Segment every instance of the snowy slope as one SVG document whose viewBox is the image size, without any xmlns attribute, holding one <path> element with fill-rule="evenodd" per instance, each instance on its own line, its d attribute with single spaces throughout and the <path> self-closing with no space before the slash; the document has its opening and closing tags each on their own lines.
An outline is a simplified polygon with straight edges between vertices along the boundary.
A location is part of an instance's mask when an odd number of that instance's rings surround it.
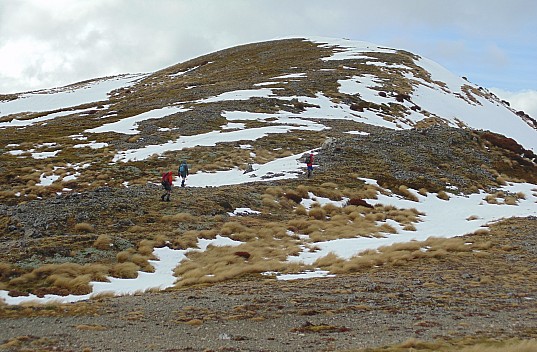
<svg viewBox="0 0 537 352">
<path fill-rule="evenodd" d="M 308 104 L 301 113 L 222 110 L 221 114 L 228 122 L 219 129 L 201 134 L 185 136 L 159 144 L 152 144 L 133 149 L 117 150 L 111 163 L 121 163 L 144 160 L 154 155 L 161 155 L 168 151 L 246 140 L 253 142 L 269 134 L 283 134 L 292 131 L 321 131 L 328 128 L 322 121 L 335 119 L 360 122 L 392 129 L 406 129 L 414 127 L 416 123 L 432 116 L 441 119 L 453 127 L 464 125 L 471 128 L 489 130 L 513 138 L 527 149 L 537 150 L 537 132 L 500 101 L 478 87 L 454 75 L 437 64 L 424 58 L 415 59 L 414 64 L 429 73 L 430 79 L 426 80 L 411 66 L 384 62 L 370 53 L 392 54 L 398 51 L 368 43 L 312 37 L 312 42 L 333 50 L 333 55 L 321 59 L 325 61 L 341 61 L 343 65 L 351 59 L 365 60 L 368 64 L 404 78 L 412 84 L 410 99 L 400 103 L 393 95 L 382 96 L 378 93 L 384 90 L 385 78 L 370 74 L 361 74 L 349 66 L 345 77 L 337 80 L 339 93 L 379 105 L 399 104 L 405 107 L 405 116 L 390 120 L 376 109 L 355 110 L 341 99 L 334 99 L 328 92 L 318 91 L 315 96 L 282 96 L 277 88 L 269 87 L 276 82 L 285 84 L 307 80 L 307 72 L 268 77 L 258 82 L 250 89 L 232 90 L 216 95 L 190 101 L 179 101 L 111 122 L 105 121 L 98 127 L 82 131 L 78 138 L 85 140 L 103 133 L 111 132 L 127 135 L 139 135 L 138 123 L 172 115 L 193 112 L 205 105 L 233 101 L 248 101 L 254 98 L 278 99 L 287 103 L 293 99 Z M 423 197 L 413 190 L 420 201 L 412 202 L 393 194 L 387 195 L 379 193 L 377 199 L 368 199 L 371 204 L 390 204 L 402 208 L 415 208 L 424 214 L 414 231 L 407 231 L 391 223 L 399 232 L 394 235 L 387 234 L 382 238 L 366 238 L 344 239 L 315 243 L 319 250 L 312 252 L 305 246 L 299 255 L 287 258 L 289 262 L 298 261 L 309 264 L 331 252 L 343 258 L 348 258 L 364 250 L 399 242 L 425 239 L 430 236 L 451 237 L 473 232 L 489 223 L 506 217 L 537 215 L 537 185 L 525 183 L 508 183 L 502 190 L 512 193 L 521 192 L 526 196 L 515 205 L 486 203 L 484 192 L 470 196 L 454 195 L 447 201 L 439 199 L 434 193 Z M 79 105 L 106 101 L 114 89 L 130 87 L 136 90 L 136 84 L 149 75 L 129 75 L 96 81 L 66 89 L 22 94 L 15 100 L 0 102 L 0 118 L 13 114 L 14 118 L 0 121 L 0 128 L 9 134 L 10 128 L 23 128 L 69 114 L 83 115 L 89 109 L 76 109 Z M 253 166 L 254 172 L 246 174 L 237 168 L 212 173 L 200 172 L 188 176 L 188 187 L 215 187 L 265 181 L 268 175 L 278 174 L 269 180 L 296 178 L 303 170 L 300 153 Z M 162 248 L 153 253 L 161 260 L 153 262 L 156 269 L 154 273 L 140 273 L 139 279 L 125 280 L 110 278 L 110 283 L 94 283 L 94 294 L 109 291 L 118 294 L 129 294 L 155 287 L 164 288 L 174 284 L 173 269 L 183 258 L 186 252 Z M 86 299 L 92 295 L 60 297 L 9 297 L 6 291 L 0 291 L 0 297 L 10 304 L 36 300 L 43 302 L 54 300 L 69 302 Z M 19 151 L 15 145 L 5 152 L 15 155 L 30 151 L 34 158 L 53 158 L 58 152 L 37 153 L 34 149 Z M 327 275 L 322 271 L 292 276 L 279 275 L 279 279 L 285 279 Z M 51 112 L 35 119 L 25 119 L 18 115 L 27 112 Z M 241 243 L 219 237 L 211 244 L 233 246 Z M 58 179 L 56 175 L 42 175 L 40 186 L 46 186 Z M 234 215 L 255 216 L 255 210 L 239 209 Z M 249 121 L 262 121 L 269 125 L 262 127 L 246 127 Z M 86 146 L 97 149 L 110 146 L 106 143 L 90 143 Z M 331 201 L 312 195 L 321 204 Z M 200 240 L 199 247 L 203 250 L 209 244 Z M 68 108 L 75 108 L 70 111 L 52 112 Z M 421 110 L 411 110 L 417 104 Z M 303 205 L 308 208 L 311 204 L 306 201 Z M 105 103 L 100 109 L 108 110 Z M 365 180 L 374 184 L 376 180 Z M 240 147 L 248 149 L 248 144 Z M 78 171 L 83 172 L 83 165 Z"/>
</svg>

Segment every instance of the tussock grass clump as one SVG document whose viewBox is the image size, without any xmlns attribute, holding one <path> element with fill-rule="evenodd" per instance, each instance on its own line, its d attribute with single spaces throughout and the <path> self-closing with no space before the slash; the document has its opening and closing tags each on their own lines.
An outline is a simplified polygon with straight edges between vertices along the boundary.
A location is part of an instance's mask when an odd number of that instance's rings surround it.
<svg viewBox="0 0 537 352">
<path fill-rule="evenodd" d="M 247 232 L 247 227 L 238 222 L 234 221 L 229 221 L 231 222 L 227 222 L 221 227 L 220 232 L 222 236 L 228 237 L 234 233 Z"/>
<path fill-rule="evenodd" d="M 292 201 L 297 204 L 300 204 L 303 198 L 301 195 L 296 192 L 292 190 L 288 190 L 285 194 L 284 192 L 284 197 Z"/>
<path fill-rule="evenodd" d="M 400 185 L 398 188 L 398 194 L 404 197 L 409 200 L 417 202 L 419 201 L 418 197 L 412 192 L 409 189 L 406 185 Z"/>
<path fill-rule="evenodd" d="M 46 264 L 29 272 L 8 281 L 7 288 L 12 289 L 16 289 L 25 292 L 32 292 L 37 295 L 52 294 L 64 295 L 71 294 L 86 294 L 91 292 L 90 281 L 106 281 L 106 277 L 108 273 L 108 269 L 105 265 L 95 264 L 90 264 L 82 265 L 74 263 L 63 263 L 61 264 Z"/>
<path fill-rule="evenodd" d="M 89 233 L 94 232 L 94 226 L 88 223 L 84 222 L 80 223 L 77 223 L 74 228 L 75 232 L 80 233 Z"/>
<path fill-rule="evenodd" d="M 424 241 L 414 241 L 402 243 L 398 243 L 387 246 L 380 247 L 376 250 L 367 250 L 353 257 L 349 260 L 343 260 L 332 254 L 327 255 L 325 258 L 321 258 L 313 265 L 337 274 L 348 273 L 362 270 L 366 270 L 375 266 L 384 266 L 386 265 L 399 266 L 405 265 L 421 258 L 441 258 L 455 254 L 465 253 L 469 253 L 473 251 L 487 249 L 490 243 L 483 243 L 479 244 L 467 243 L 464 238 L 436 238 L 432 237 Z"/>
<path fill-rule="evenodd" d="M 54 274 L 48 277 L 44 282 L 50 283 L 54 288 L 64 289 L 68 292 L 77 295 L 89 294 L 93 290 L 89 284 L 91 280 L 91 275 L 87 274 L 74 277 L 69 277 L 68 275 Z"/>
<path fill-rule="evenodd" d="M 175 223 L 182 222 L 186 222 L 190 223 L 195 222 L 197 218 L 189 213 L 181 212 L 183 213 L 179 213 L 172 215 L 165 215 L 162 217 L 162 221 L 167 222 Z"/>
<path fill-rule="evenodd" d="M 504 203 L 508 205 L 517 205 L 518 201 L 518 199 L 514 196 L 506 196 L 504 200 Z"/>
<path fill-rule="evenodd" d="M 195 248 L 197 247 L 199 232 L 194 230 L 190 230 L 183 233 L 178 234 L 178 236 L 172 239 L 171 242 L 171 247 L 174 249 L 180 249 Z"/>
<path fill-rule="evenodd" d="M 299 206 L 296 206 L 294 211 L 296 215 L 303 216 L 308 214 L 308 213 L 307 209 L 303 206 L 301 205 L 297 205 Z"/>
<path fill-rule="evenodd" d="M 325 220 L 326 218 L 326 212 L 323 208 L 319 207 L 313 207 L 308 211 L 308 215 L 313 218 L 319 220 Z"/>
<path fill-rule="evenodd" d="M 111 275 L 118 278 L 129 279 L 133 279 L 137 277 L 138 276 L 138 272 L 141 268 L 137 265 L 135 263 L 129 262 L 124 262 L 122 263 L 118 263 L 113 266 L 110 271 Z"/>
<path fill-rule="evenodd" d="M 446 200 L 446 201 L 450 199 L 449 195 L 446 192 L 442 190 L 437 193 L 437 198 L 444 200 Z"/>
<path fill-rule="evenodd" d="M 262 205 L 269 208 L 280 208 L 281 206 L 272 195 L 268 194 L 265 194 L 261 197 Z"/>
<path fill-rule="evenodd" d="M 324 186 L 314 187 L 315 186 L 310 187 L 310 191 L 318 197 L 329 198 L 327 199 L 336 200 L 341 200 L 344 196 L 343 192 L 336 188 L 332 188 L 333 183 L 329 183 L 327 184 L 331 187 L 322 187 Z"/>
<path fill-rule="evenodd" d="M 94 242 L 92 247 L 103 250 L 108 250 L 113 245 L 112 240 L 112 239 L 109 235 L 105 234 L 101 234 Z"/>
<path fill-rule="evenodd" d="M 128 232 L 133 233 L 140 233 L 145 231 L 147 230 L 143 227 L 139 225 L 133 225 L 128 228 Z"/>
<path fill-rule="evenodd" d="M 259 238 L 237 246 L 210 246 L 203 252 L 189 252 L 186 257 L 174 271 L 175 275 L 179 278 L 177 286 L 186 286 L 196 284 L 217 282 L 242 276 L 242 275 L 259 273 L 267 271 L 275 271 L 282 272 L 289 269 L 289 265 L 286 261 L 288 256 L 297 254 L 301 251 L 296 239 L 288 235 L 286 229 L 282 227 L 272 227 L 268 226 L 258 231 Z"/>
</svg>

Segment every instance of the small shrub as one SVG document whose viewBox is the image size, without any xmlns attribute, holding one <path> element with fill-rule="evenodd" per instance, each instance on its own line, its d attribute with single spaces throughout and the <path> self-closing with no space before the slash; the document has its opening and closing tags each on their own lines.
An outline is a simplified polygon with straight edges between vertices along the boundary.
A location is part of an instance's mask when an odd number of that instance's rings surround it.
<svg viewBox="0 0 537 352">
<path fill-rule="evenodd" d="M 356 206 L 361 206 L 373 209 L 373 206 L 368 203 L 364 200 L 359 198 L 352 198 L 347 202 L 347 206 L 351 205 Z"/>
</svg>

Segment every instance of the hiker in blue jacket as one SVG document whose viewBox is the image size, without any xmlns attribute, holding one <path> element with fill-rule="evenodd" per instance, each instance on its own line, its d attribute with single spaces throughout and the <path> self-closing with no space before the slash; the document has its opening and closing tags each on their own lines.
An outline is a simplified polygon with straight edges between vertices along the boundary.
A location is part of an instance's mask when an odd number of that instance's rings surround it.
<svg viewBox="0 0 537 352">
<path fill-rule="evenodd" d="M 178 172 L 178 176 L 182 177 L 181 178 L 181 187 L 185 187 L 185 182 L 187 177 L 189 173 L 188 166 L 186 162 L 186 161 L 183 160 L 179 167 Z"/>
</svg>

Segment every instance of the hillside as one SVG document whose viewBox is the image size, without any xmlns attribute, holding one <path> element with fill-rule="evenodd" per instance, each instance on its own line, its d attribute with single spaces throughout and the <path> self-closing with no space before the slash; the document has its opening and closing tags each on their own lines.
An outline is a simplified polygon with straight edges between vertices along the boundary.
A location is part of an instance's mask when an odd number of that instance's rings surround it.
<svg viewBox="0 0 537 352">
<path fill-rule="evenodd" d="M 478 236 L 489 236 L 489 223 L 516 216 L 527 226 L 522 234 L 532 233 L 537 215 L 537 122 L 525 113 L 513 110 L 490 92 L 413 53 L 362 42 L 317 38 L 281 40 L 244 45 L 216 52 L 148 74 L 133 74 L 96 79 L 50 90 L 0 96 L 0 295 L 9 305 L 37 300 L 80 301 L 105 292 L 127 293 L 154 288 L 167 289 L 164 294 L 208 284 L 240 280 L 252 284 L 301 277 L 324 277 L 335 280 L 386 268 L 388 275 L 412 275 L 411 268 L 448 262 L 459 255 L 477 260 L 499 249 Z M 168 170 L 176 171 L 182 159 L 187 161 L 191 170 L 185 188 L 174 187 L 170 202 L 161 202 L 160 174 Z M 513 246 L 513 266 L 522 271 L 537 260 L 531 246 Z M 314 177 L 306 178 L 303 154 L 315 154 Z M 519 280 L 520 289 L 528 299 L 536 299 L 530 288 L 533 274 Z M 529 334 L 507 333 L 504 337 L 534 338 L 537 327 L 528 324 Z M 4 305 L 3 316 L 13 316 L 15 307 Z M 390 344 L 415 335 L 399 334 Z M 499 262 L 483 260 L 492 270 Z M 307 292 L 306 284 L 290 281 Z M 359 292 L 357 285 L 346 289 Z"/>
</svg>

